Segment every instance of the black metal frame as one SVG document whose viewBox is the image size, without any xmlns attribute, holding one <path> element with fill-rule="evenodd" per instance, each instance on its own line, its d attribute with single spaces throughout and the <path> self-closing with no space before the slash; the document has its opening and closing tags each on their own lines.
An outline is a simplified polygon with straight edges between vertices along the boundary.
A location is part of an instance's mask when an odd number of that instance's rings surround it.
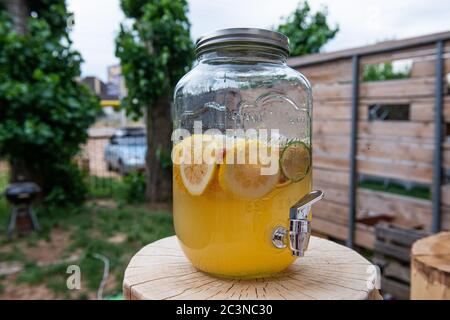
<svg viewBox="0 0 450 320">
<path fill-rule="evenodd" d="M 443 70 L 443 63 L 444 41 L 449 40 L 450 37 L 446 36 L 432 42 L 428 41 L 393 47 L 380 49 L 352 54 L 352 103 L 350 148 L 349 195 L 348 228 L 348 234 L 346 244 L 350 247 L 354 247 L 355 238 L 356 202 L 357 180 L 357 170 L 356 155 L 357 149 L 359 90 L 359 83 L 360 79 L 359 70 L 360 57 L 390 52 L 401 49 L 408 49 L 423 46 L 432 43 L 436 43 L 435 88 L 435 116 L 434 121 L 435 125 L 433 173 L 432 196 L 432 232 L 435 233 L 441 231 L 441 208 L 442 164 L 443 108 Z"/>
<path fill-rule="evenodd" d="M 442 149 L 443 127 L 443 60 L 444 42 L 441 40 L 436 42 L 436 54 L 435 77 L 435 123 L 434 148 L 433 171 L 432 202 L 433 202 L 432 211 L 432 232 L 437 234 L 441 229 L 441 201 L 442 193 L 441 189 L 442 185 Z"/>
<path fill-rule="evenodd" d="M 356 213 L 356 207 L 357 169 L 356 163 L 357 141 L 358 117 L 359 91 L 359 56 L 355 54 L 352 58 L 352 91 L 351 114 L 351 130 L 350 153 L 350 170 L 349 177 L 350 175 L 349 188 L 349 208 L 348 227 L 347 246 L 353 247 Z"/>
</svg>

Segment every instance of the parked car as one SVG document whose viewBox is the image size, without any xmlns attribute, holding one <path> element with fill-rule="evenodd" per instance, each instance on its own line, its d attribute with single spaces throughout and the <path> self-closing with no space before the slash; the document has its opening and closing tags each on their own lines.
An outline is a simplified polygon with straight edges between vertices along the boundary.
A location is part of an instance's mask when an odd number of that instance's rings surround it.
<svg viewBox="0 0 450 320">
<path fill-rule="evenodd" d="M 123 128 L 116 131 L 110 139 L 108 144 L 105 146 L 104 155 L 108 170 L 118 171 L 121 175 L 125 175 L 133 171 L 145 169 L 145 159 L 147 147 L 146 136 L 144 128 Z"/>
</svg>

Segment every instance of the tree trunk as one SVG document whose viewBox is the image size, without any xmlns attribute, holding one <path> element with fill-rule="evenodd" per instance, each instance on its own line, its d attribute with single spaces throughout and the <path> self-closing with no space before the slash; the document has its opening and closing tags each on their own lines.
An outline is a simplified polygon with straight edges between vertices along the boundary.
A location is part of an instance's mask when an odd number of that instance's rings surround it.
<svg viewBox="0 0 450 320">
<path fill-rule="evenodd" d="M 154 203 L 169 200 L 172 195 L 172 172 L 170 163 L 172 126 L 170 114 L 170 101 L 168 97 L 162 97 L 152 106 L 147 108 L 145 114 L 147 134 L 147 144 L 146 169 L 147 175 L 146 198 L 150 203 Z"/>
<path fill-rule="evenodd" d="M 6 10 L 13 21 L 14 26 L 14 30 L 19 34 L 24 35 L 27 33 L 26 23 L 30 12 L 28 0 L 0 0 L 1 5 L 3 5 Z M 42 175 L 32 169 L 27 165 L 26 161 L 19 160 L 17 161 L 10 161 L 10 181 L 13 182 L 28 181 L 32 181 L 36 183 L 41 187 L 43 182 Z"/>
<path fill-rule="evenodd" d="M 0 2 L 6 9 L 13 20 L 14 26 L 15 31 L 23 36 L 27 32 L 26 25 L 26 21 L 30 13 L 29 8 L 28 0 L 0 0 Z"/>
</svg>

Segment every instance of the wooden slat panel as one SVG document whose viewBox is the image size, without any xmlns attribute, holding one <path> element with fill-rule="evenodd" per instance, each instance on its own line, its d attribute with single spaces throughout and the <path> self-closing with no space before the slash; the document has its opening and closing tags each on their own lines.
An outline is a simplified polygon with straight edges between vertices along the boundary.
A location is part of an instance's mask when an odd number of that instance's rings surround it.
<svg viewBox="0 0 450 320">
<path fill-rule="evenodd" d="M 410 299 L 410 286 L 401 282 L 397 281 L 394 279 L 388 277 L 382 276 L 381 279 L 381 290 L 386 293 L 388 293 L 398 300 L 406 300 Z"/>
<path fill-rule="evenodd" d="M 443 205 L 448 206 L 450 207 L 450 184 L 447 184 L 442 186 L 442 201 Z"/>
<path fill-rule="evenodd" d="M 318 121 L 315 121 L 313 125 L 313 133 L 315 137 L 323 135 L 341 135 L 349 137 L 347 136 L 351 133 L 350 123 L 349 121 L 345 121 L 322 120 Z"/>
<path fill-rule="evenodd" d="M 399 98 L 394 98 L 381 99 L 364 99 L 360 101 L 359 108 L 359 119 L 366 121 L 368 120 L 368 109 L 370 105 L 377 104 L 389 104 L 393 105 L 410 104 L 410 116 L 409 120 L 413 122 L 434 122 L 434 111 L 435 105 L 434 98 L 412 98 L 408 99 L 403 97 Z M 313 113 L 313 117 L 314 121 L 319 120 L 351 120 L 351 102 L 346 100 L 328 101 L 319 100 L 314 102 Z M 444 102 L 443 115 L 447 122 L 450 122 L 450 97 L 445 97 Z"/>
<path fill-rule="evenodd" d="M 432 152 L 424 152 L 420 155 L 420 148 L 417 149 L 417 160 L 413 157 L 406 160 L 401 159 L 403 156 L 408 158 L 408 153 L 401 154 L 402 149 L 400 148 L 399 152 L 389 155 L 389 149 L 383 151 L 383 145 L 380 143 L 380 149 L 368 150 L 365 155 L 359 154 L 357 158 L 358 173 L 362 173 L 381 177 L 401 179 L 407 181 L 413 181 L 423 183 L 431 183 L 432 179 L 432 167 L 431 163 L 419 158 L 424 156 L 432 157 Z M 314 152 L 313 156 L 314 166 L 317 168 L 328 169 L 337 171 L 348 170 L 349 166 L 349 160 L 347 155 L 341 155 L 333 153 L 324 153 Z M 378 158 L 372 156 L 379 150 Z M 386 157 L 380 157 L 386 151 Z"/>
<path fill-rule="evenodd" d="M 361 173 L 380 177 L 391 178 L 415 182 L 420 183 L 425 183 L 429 184 L 432 180 L 432 167 L 419 167 L 416 165 L 410 165 L 400 164 L 385 162 L 381 162 L 366 160 L 359 160 L 358 163 L 358 172 Z"/>
<path fill-rule="evenodd" d="M 411 97 L 428 96 L 434 96 L 435 81 L 433 77 L 428 78 L 418 78 L 420 79 L 413 78 L 396 80 L 369 82 L 361 83 L 360 88 L 360 98 L 377 98 L 390 97 L 407 96 Z"/>
<path fill-rule="evenodd" d="M 371 216 L 376 216 L 385 215 L 394 217 L 398 221 L 409 222 L 423 226 L 426 231 L 430 229 L 432 217 L 432 205 L 431 201 L 422 199 L 366 189 L 364 188 L 357 188 L 357 218 L 359 219 Z M 349 191 L 348 186 L 339 185 L 322 181 L 315 180 L 314 184 L 314 188 L 324 191 L 325 199 L 328 203 L 325 207 L 334 209 L 330 211 L 339 213 L 338 217 L 333 219 L 331 215 L 332 222 L 338 220 L 345 224 L 347 221 L 347 214 L 343 208 L 348 208 L 348 201 Z M 443 230 L 450 230 L 450 206 L 446 205 L 450 202 L 450 187 L 446 188 L 444 185 L 443 189 L 442 226 Z M 323 214 L 329 218 L 326 214 L 331 214 L 330 212 Z M 319 216 L 322 216 L 319 211 Z"/>
<path fill-rule="evenodd" d="M 359 168 L 359 172 L 374 174 L 381 176 L 392 177 L 391 163 L 395 167 L 394 174 L 396 178 L 402 178 L 406 180 L 414 179 L 418 173 L 420 177 L 419 181 L 430 181 L 431 177 L 431 165 L 433 157 L 433 145 L 404 142 L 384 141 L 380 141 L 373 139 L 358 139 L 358 164 L 364 165 Z M 315 165 L 322 168 L 341 169 L 347 169 L 349 165 L 349 142 L 347 137 L 325 137 L 323 138 L 316 138 L 313 142 L 313 160 Z M 402 169 L 397 172 L 398 167 Z"/>
<path fill-rule="evenodd" d="M 314 167 L 313 172 L 313 174 L 314 184 L 320 181 L 329 184 L 341 185 L 348 186 L 349 180 L 349 175 L 348 171 L 341 170 L 341 171 L 330 170 L 318 168 Z"/>
<path fill-rule="evenodd" d="M 405 283 L 410 283 L 410 273 L 411 273 L 409 265 L 405 265 L 397 261 L 390 259 L 386 259 L 383 255 L 375 254 L 371 261 L 382 268 L 382 273 L 388 277 L 392 278 L 397 279 Z"/>
<path fill-rule="evenodd" d="M 366 82 L 361 83 L 360 88 L 360 96 L 362 99 L 367 98 L 376 98 L 380 99 L 385 98 L 389 98 L 401 96 L 414 97 L 434 97 L 434 83 L 435 81 L 433 77 L 428 77 L 426 78 L 413 78 L 397 80 Z M 351 97 L 351 84 L 324 84 L 321 83 L 313 85 L 313 93 L 314 99 L 321 100 L 335 100 L 344 99 L 349 100 Z"/>
<path fill-rule="evenodd" d="M 450 142 L 448 141 L 443 144 L 443 167 L 447 169 L 450 169 Z"/>
<path fill-rule="evenodd" d="M 442 218 L 441 222 L 442 230 L 450 231 L 450 207 L 448 206 L 442 206 L 441 211 L 442 209 Z"/>
<path fill-rule="evenodd" d="M 369 105 L 378 104 L 389 104 L 393 105 L 402 104 L 410 104 L 410 121 L 417 122 L 434 122 L 434 112 L 435 104 L 434 97 L 422 98 L 411 98 L 400 96 L 398 97 L 393 97 L 378 99 L 361 99 L 359 107 L 359 120 L 368 120 L 368 109 Z M 447 119 L 447 122 L 450 122 L 450 97 L 446 96 L 448 97 L 444 97 L 444 106 L 443 110 L 444 118 Z M 349 113 L 348 119 L 350 119 L 350 115 Z M 342 119 L 346 119 L 343 116 Z"/>
<path fill-rule="evenodd" d="M 409 59 L 424 57 L 431 56 L 435 56 L 436 52 L 436 45 L 426 45 L 418 48 L 406 49 L 368 56 L 362 57 L 360 61 L 362 65 L 369 64 L 373 64 L 387 62 L 396 60 Z"/>
<path fill-rule="evenodd" d="M 430 144 L 405 142 L 389 141 L 387 140 L 381 141 L 374 138 L 362 138 L 358 140 L 358 154 L 357 152 L 358 159 L 380 159 L 398 161 L 405 161 L 411 164 L 421 163 L 424 164 L 431 164 L 433 160 L 434 145 Z"/>
<path fill-rule="evenodd" d="M 315 103 L 313 110 L 313 120 L 351 120 L 351 110 L 350 103 L 346 101 L 339 101 L 339 104 L 328 102 L 319 103 Z"/>
<path fill-rule="evenodd" d="M 323 154 L 330 154 L 333 156 L 344 156 L 349 157 L 350 143 L 349 137 L 343 136 L 327 136 L 321 135 L 323 136 L 319 136 L 313 137 L 313 153 L 318 152 L 316 153 Z"/>
<path fill-rule="evenodd" d="M 307 77 L 307 78 L 312 84 L 321 83 L 350 82 L 352 81 L 351 75 L 352 75 L 351 71 L 352 69 L 351 60 L 342 60 L 335 62 L 303 67 L 298 70 L 300 72 Z"/>
<path fill-rule="evenodd" d="M 434 136 L 434 124 L 430 123 L 417 122 L 401 121 L 360 121 L 358 125 L 358 131 L 359 137 L 374 136 L 381 137 L 385 136 L 394 137 L 406 137 L 423 138 L 432 140 Z"/>
<path fill-rule="evenodd" d="M 312 87 L 313 96 L 314 100 L 337 100 L 341 99 L 349 100 L 351 97 L 352 84 L 348 83 L 342 84 L 332 83 L 334 84 L 314 83 Z"/>
<path fill-rule="evenodd" d="M 323 155 L 313 154 L 313 162 L 316 167 L 321 168 L 339 170 L 345 170 L 349 168 L 349 160 L 348 158 L 336 157 L 332 157 L 325 155 L 326 156 Z"/>
<path fill-rule="evenodd" d="M 324 192 L 325 196 L 325 200 L 327 200 L 347 206 L 348 205 L 349 195 L 349 190 L 348 186 L 338 185 L 334 184 L 330 184 L 322 181 L 315 181 L 314 185 L 314 189 L 322 190 Z"/>
<path fill-rule="evenodd" d="M 420 166 L 416 164 L 409 164 L 386 162 L 387 161 L 381 162 L 369 160 L 358 160 L 357 163 L 358 169 L 358 173 L 362 174 L 366 174 L 379 177 L 389 178 L 421 183 L 431 183 L 433 178 L 433 171 L 432 166 Z M 337 159 L 321 157 L 315 157 L 315 169 L 328 169 L 331 171 L 337 171 L 346 170 L 349 166 L 348 160 L 344 159 Z M 329 178 L 332 183 L 332 178 Z M 326 178 L 326 176 L 322 178 Z"/>
<path fill-rule="evenodd" d="M 317 218 L 313 219 L 312 226 L 313 231 L 325 234 L 340 240 L 345 240 L 347 237 L 347 226 L 339 224 L 315 217 Z M 357 222 L 355 230 L 355 243 L 359 246 L 364 247 L 369 249 L 373 249 L 374 243 L 374 231 L 372 227 L 366 226 Z"/>
<path fill-rule="evenodd" d="M 449 37 L 450 32 L 442 32 L 418 37 L 393 41 L 387 41 L 368 46 L 365 46 L 332 52 L 315 54 L 297 57 L 293 57 L 288 60 L 288 64 L 291 66 L 297 67 L 342 59 L 346 59 L 351 58 L 354 54 L 376 56 L 373 52 L 382 51 L 389 49 L 393 52 L 401 50 L 405 50 L 404 47 L 409 46 L 428 47 L 430 42 L 432 47 L 435 43 L 435 42 L 441 39 Z M 448 52 L 449 45 L 447 41 L 445 49 Z"/>
<path fill-rule="evenodd" d="M 379 253 L 384 254 L 397 259 L 404 262 L 409 262 L 409 251 L 407 248 L 393 244 L 384 243 L 377 240 L 375 240 L 374 250 Z"/>
<path fill-rule="evenodd" d="M 416 122 L 430 122 L 434 121 L 434 100 L 430 98 L 424 99 L 409 100 L 404 99 L 397 101 L 392 102 L 388 102 L 383 100 L 366 104 L 360 104 L 359 115 L 359 120 L 368 120 L 368 114 L 369 106 L 373 104 L 381 104 L 394 105 L 398 104 L 400 105 L 409 104 L 410 108 L 409 121 Z M 450 110 L 450 104 L 449 107 Z"/>
<path fill-rule="evenodd" d="M 377 215 L 387 215 L 405 220 L 413 221 L 419 223 L 428 229 L 431 224 L 431 201 L 388 193 L 359 188 L 358 187 L 357 196 L 358 219 L 359 218 Z"/>
<path fill-rule="evenodd" d="M 435 56 L 433 56 L 425 59 L 419 60 L 414 60 L 411 72 L 411 77 L 413 78 L 426 77 L 430 77 L 435 75 L 435 67 L 436 61 Z"/>
<path fill-rule="evenodd" d="M 435 56 L 429 56 L 416 60 L 414 63 L 411 75 L 413 77 L 420 77 L 435 76 L 435 65 L 436 63 Z M 448 51 L 444 53 L 443 58 L 444 69 L 443 72 L 446 73 L 450 72 L 450 54 Z M 445 80 L 445 73 L 444 78 Z"/>
<path fill-rule="evenodd" d="M 430 232 L 422 230 L 412 230 L 408 228 L 389 223 L 379 223 L 375 228 L 375 235 L 376 239 L 382 242 L 387 243 L 394 243 L 401 246 L 409 251 L 411 246 L 418 240 L 425 237 L 429 236 Z"/>
<path fill-rule="evenodd" d="M 409 57 L 405 56 L 402 58 L 390 60 L 381 61 L 377 63 L 379 63 L 391 61 L 395 60 L 410 59 L 412 60 L 412 67 L 410 77 L 415 78 L 430 77 L 435 75 L 435 65 L 436 61 L 434 52 L 432 55 L 422 56 L 418 58 L 413 56 L 413 55 Z M 450 59 L 447 57 L 444 61 L 444 65 L 450 65 Z M 361 67 L 364 68 L 364 62 Z M 432 50 L 435 51 L 435 49 Z"/>
<path fill-rule="evenodd" d="M 361 173 L 383 177 L 399 179 L 408 181 L 412 181 L 422 183 L 431 183 L 432 179 L 432 166 L 420 166 L 416 164 L 411 165 L 394 163 L 387 161 L 382 162 L 367 160 L 358 160 L 357 163 L 358 168 L 358 172 Z"/>
<path fill-rule="evenodd" d="M 324 199 L 316 204 L 313 209 L 313 217 L 318 217 L 324 219 L 331 222 L 335 222 L 341 224 L 347 224 L 348 218 L 348 206 Z"/>
<path fill-rule="evenodd" d="M 445 59 L 444 62 L 444 78 L 446 73 L 450 73 L 450 59 Z M 448 51 L 449 49 L 448 45 L 446 48 L 446 54 L 445 52 L 444 57 L 448 57 L 449 55 Z"/>
</svg>

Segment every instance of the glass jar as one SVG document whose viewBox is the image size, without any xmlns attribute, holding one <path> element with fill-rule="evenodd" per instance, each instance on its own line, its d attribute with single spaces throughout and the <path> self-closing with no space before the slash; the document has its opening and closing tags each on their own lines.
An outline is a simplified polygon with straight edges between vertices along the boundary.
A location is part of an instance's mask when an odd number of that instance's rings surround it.
<svg viewBox="0 0 450 320">
<path fill-rule="evenodd" d="M 303 75 L 287 66 L 286 61 L 289 53 L 287 37 L 279 33 L 261 29 L 246 29 L 238 28 L 218 31 L 198 40 L 196 49 L 198 64 L 180 80 L 175 89 L 173 117 L 174 131 L 172 138 L 174 145 L 172 153 L 173 166 L 173 206 L 175 230 L 182 249 L 194 266 L 201 270 L 214 275 L 238 278 L 250 278 L 270 276 L 285 269 L 306 250 L 310 232 L 311 204 L 323 197 L 321 192 L 312 192 L 311 135 L 312 96 L 310 84 Z"/>
</svg>

